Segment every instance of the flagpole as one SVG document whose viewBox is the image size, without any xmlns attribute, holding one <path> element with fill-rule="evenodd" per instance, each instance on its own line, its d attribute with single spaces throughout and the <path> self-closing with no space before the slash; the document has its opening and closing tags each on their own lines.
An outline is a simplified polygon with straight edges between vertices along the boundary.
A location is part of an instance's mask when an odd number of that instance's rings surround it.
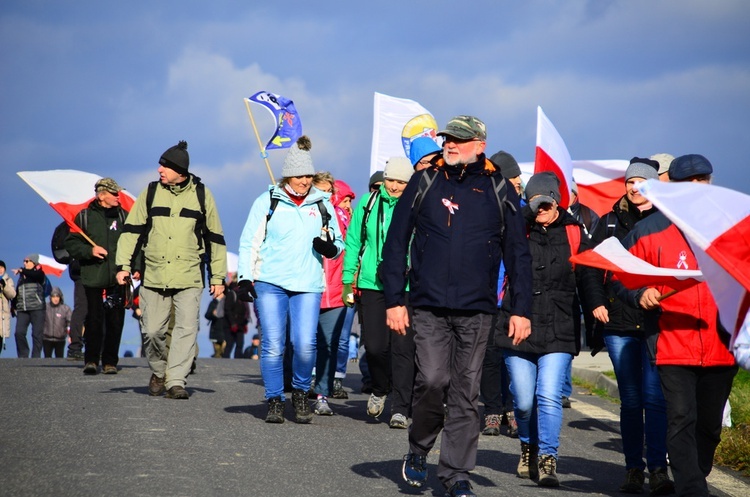
<svg viewBox="0 0 750 497">
<path fill-rule="evenodd" d="M 250 106 L 249 99 L 244 98 L 245 105 L 257 140 L 261 151 L 261 157 L 264 159 L 267 170 L 271 179 L 272 184 L 276 183 L 272 172 L 270 166 L 267 153 L 261 141 L 254 118 L 252 114 Z"/>
</svg>

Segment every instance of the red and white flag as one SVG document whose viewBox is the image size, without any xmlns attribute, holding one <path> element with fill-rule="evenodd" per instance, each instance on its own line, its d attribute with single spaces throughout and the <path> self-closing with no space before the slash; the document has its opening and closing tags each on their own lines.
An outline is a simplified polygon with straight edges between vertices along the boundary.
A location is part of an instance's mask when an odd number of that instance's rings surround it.
<svg viewBox="0 0 750 497">
<path fill-rule="evenodd" d="M 717 186 L 691 182 L 666 183 L 655 180 L 649 180 L 637 184 L 640 193 L 649 200 L 682 231 L 691 246 L 711 292 L 718 306 L 722 325 L 733 334 L 729 347 L 733 347 L 750 308 L 750 196 L 733 190 Z"/>
<path fill-rule="evenodd" d="M 560 180 L 560 189 L 561 199 L 558 205 L 567 210 L 570 202 L 570 190 L 573 178 L 573 163 L 569 152 L 562 138 L 552 123 L 543 112 L 542 107 L 537 107 L 537 131 L 534 174 L 549 171 L 553 172 Z"/>
<path fill-rule="evenodd" d="M 666 285 L 675 290 L 682 290 L 703 281 L 703 273 L 698 270 L 687 270 L 657 267 L 633 255 L 625 249 L 616 237 L 611 237 L 606 239 L 596 247 L 571 257 L 570 262 L 597 268 L 612 272 L 623 285 L 629 289 L 636 289 L 648 286 Z"/>
<path fill-rule="evenodd" d="M 75 216 L 94 199 L 94 184 L 103 177 L 94 174 L 76 170 L 48 170 L 46 171 L 25 171 L 16 173 L 48 203 L 55 211 L 59 213 L 68 224 L 73 232 L 81 232 L 74 222 Z M 129 212 L 135 201 L 135 197 L 126 191 L 122 191 L 119 196 L 121 205 L 125 211 Z"/>
<path fill-rule="evenodd" d="M 54 275 L 60 277 L 67 268 L 67 265 L 61 264 L 56 261 L 51 257 L 39 254 L 39 264 L 46 275 Z"/>
</svg>

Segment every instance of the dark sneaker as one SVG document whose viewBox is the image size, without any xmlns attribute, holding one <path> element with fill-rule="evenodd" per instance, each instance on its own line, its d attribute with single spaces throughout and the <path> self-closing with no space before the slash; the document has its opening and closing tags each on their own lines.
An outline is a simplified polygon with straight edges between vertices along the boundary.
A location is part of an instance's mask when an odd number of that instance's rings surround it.
<svg viewBox="0 0 750 497">
<path fill-rule="evenodd" d="M 517 422 L 515 418 L 514 412 L 510 411 L 505 414 L 508 424 L 508 436 L 512 438 L 519 438 L 518 431 L 518 426 Z"/>
<path fill-rule="evenodd" d="M 187 391 L 181 386 L 172 386 L 166 393 L 166 398 L 171 399 L 176 399 L 185 400 L 189 399 L 189 395 Z"/>
<path fill-rule="evenodd" d="M 110 365 L 104 365 L 102 369 L 102 373 L 105 374 L 117 374 L 118 372 L 116 366 Z"/>
<path fill-rule="evenodd" d="M 281 397 L 276 397 L 268 399 L 268 412 L 264 422 L 269 423 L 274 423 L 279 424 L 284 423 L 284 403 L 281 399 Z"/>
<path fill-rule="evenodd" d="M 96 375 L 98 372 L 97 364 L 92 362 L 88 362 L 90 363 L 86 363 L 83 369 L 83 373 L 86 375 Z"/>
<path fill-rule="evenodd" d="M 405 415 L 400 413 L 394 413 L 391 417 L 389 423 L 389 427 L 393 429 L 408 429 L 408 421 Z"/>
<path fill-rule="evenodd" d="M 466 480 L 458 480 L 448 489 L 445 495 L 447 497 L 476 497 L 476 494 L 472 490 L 470 482 Z"/>
<path fill-rule="evenodd" d="M 675 493 L 675 488 L 674 484 L 669 477 L 666 468 L 657 468 L 649 472 L 649 480 L 650 496 L 658 496 L 667 495 Z"/>
<path fill-rule="evenodd" d="M 426 456 L 421 456 L 411 453 L 409 453 L 403 457 L 402 476 L 407 484 L 413 487 L 420 488 L 426 482 L 427 478 Z"/>
<path fill-rule="evenodd" d="M 571 401 L 569 397 L 567 396 L 563 396 L 561 400 L 562 406 L 564 408 L 571 408 Z"/>
<path fill-rule="evenodd" d="M 148 389 L 149 387 L 149 396 L 158 396 L 162 395 L 165 391 L 165 382 L 164 378 L 160 378 L 153 373 L 150 379 Z"/>
<path fill-rule="evenodd" d="M 619 490 L 620 492 L 634 494 L 640 494 L 644 492 L 643 486 L 645 479 L 643 470 L 639 468 L 632 468 L 627 470 L 625 479 Z"/>
<path fill-rule="evenodd" d="M 84 355 L 82 351 L 69 351 L 68 354 L 67 359 L 70 361 L 84 361 Z"/>
<path fill-rule="evenodd" d="M 294 389 L 292 393 L 292 401 L 295 413 L 295 422 L 301 424 L 307 424 L 311 422 L 313 417 L 307 397 L 308 392 L 300 389 Z"/>
<path fill-rule="evenodd" d="M 538 447 L 530 445 L 531 444 L 521 442 L 521 456 L 517 468 L 517 477 L 525 479 L 530 479 L 535 480 L 539 477 L 538 468 L 538 459 L 537 457 Z"/>
<path fill-rule="evenodd" d="M 485 426 L 481 433 L 487 436 L 499 436 L 500 434 L 501 416 L 497 414 L 490 414 L 484 416 L 484 424 Z"/>
<path fill-rule="evenodd" d="M 539 476 L 538 485 L 545 487 L 559 487 L 560 483 L 556 471 L 556 458 L 551 455 L 542 455 L 538 457 L 538 468 Z"/>
<path fill-rule="evenodd" d="M 333 382 L 333 391 L 330 398 L 339 399 L 348 399 L 349 397 L 347 392 L 343 388 L 342 378 L 335 378 Z"/>
</svg>

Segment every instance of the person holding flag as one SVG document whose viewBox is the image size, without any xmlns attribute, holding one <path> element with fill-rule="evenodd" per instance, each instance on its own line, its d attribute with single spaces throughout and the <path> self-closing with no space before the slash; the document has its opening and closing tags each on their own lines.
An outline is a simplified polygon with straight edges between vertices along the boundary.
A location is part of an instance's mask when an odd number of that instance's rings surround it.
<svg viewBox="0 0 750 497">
<path fill-rule="evenodd" d="M 71 257 L 80 263 L 81 279 L 85 292 L 87 312 L 85 319 L 84 374 L 96 375 L 101 361 L 103 374 L 116 374 L 120 344 L 124 322 L 123 290 L 116 280 L 116 262 L 117 244 L 122 233 L 127 212 L 120 206 L 119 194 L 123 190 L 113 178 L 104 178 L 97 181 L 94 187 L 95 197 L 88 206 L 76 215 L 75 224 L 84 232 L 72 231 L 66 240 L 65 247 Z"/>
<path fill-rule="evenodd" d="M 667 407 L 667 447 L 677 495 L 709 496 L 706 478 L 712 469 L 715 449 L 720 441 L 723 411 L 737 370 L 735 359 L 728 349 L 729 335 L 719 320 L 717 304 L 705 281 L 668 296 L 672 289 L 666 285 L 650 286 L 634 290 L 621 289 L 619 294 L 632 306 L 646 311 L 645 329 L 648 337 L 650 358 L 655 361 Z M 682 233 L 661 211 L 636 224 L 621 244 L 631 253 L 655 266 L 688 270 L 699 269 L 694 252 Z M 713 170 L 711 163 L 703 155 L 691 154 L 678 157 L 670 164 L 668 173 L 671 182 L 687 182 L 710 183 Z"/>
</svg>

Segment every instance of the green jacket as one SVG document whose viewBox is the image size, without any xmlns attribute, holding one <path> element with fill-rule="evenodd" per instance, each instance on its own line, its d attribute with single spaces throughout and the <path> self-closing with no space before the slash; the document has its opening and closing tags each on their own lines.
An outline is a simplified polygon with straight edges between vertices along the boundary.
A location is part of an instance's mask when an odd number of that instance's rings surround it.
<svg viewBox="0 0 750 497">
<path fill-rule="evenodd" d="M 106 249 L 109 254 L 103 259 L 98 259 L 92 255 L 92 245 L 79 233 L 70 233 L 65 242 L 65 247 L 72 257 L 80 262 L 81 270 L 81 281 L 84 286 L 94 288 L 109 288 L 116 285 L 116 258 L 118 241 L 123 231 L 123 227 L 120 220 L 125 218 L 125 214 L 120 214 L 121 207 L 103 208 L 95 198 L 84 211 L 79 212 L 75 219 L 76 224 L 80 227 L 85 227 L 85 234 L 98 245 Z M 82 222 L 86 210 L 86 223 Z"/>
<path fill-rule="evenodd" d="M 191 174 L 189 179 L 179 185 L 169 186 L 161 184 L 157 185 L 151 209 L 151 229 L 145 234 L 147 219 L 147 188 L 141 192 L 127 217 L 124 230 L 119 242 L 116 261 L 121 270 L 132 272 L 136 270 L 133 266 L 140 235 L 144 234 L 148 237 L 141 248 L 145 266 L 142 276 L 142 285 L 155 289 L 173 289 L 200 288 L 204 286 L 201 268 L 202 257 L 206 252 L 200 233 L 196 236 L 196 224 L 202 212 L 195 188 L 200 179 Z M 205 214 L 210 246 L 210 285 L 223 284 L 227 270 L 226 248 L 223 231 L 214 199 L 209 189 L 205 186 Z"/>
<path fill-rule="evenodd" d="M 381 197 L 375 201 L 367 220 L 366 236 L 363 241 L 361 229 L 368 201 L 373 193 L 363 196 L 354 210 L 345 241 L 344 261 L 342 281 L 345 285 L 353 282 L 359 268 L 356 284 L 356 288 L 383 291 L 383 286 L 377 275 L 377 269 L 382 260 L 382 250 L 395 206 L 399 198 L 391 197 L 382 184 L 376 194 Z M 365 247 L 362 255 L 361 268 L 358 258 L 363 243 Z"/>
</svg>

